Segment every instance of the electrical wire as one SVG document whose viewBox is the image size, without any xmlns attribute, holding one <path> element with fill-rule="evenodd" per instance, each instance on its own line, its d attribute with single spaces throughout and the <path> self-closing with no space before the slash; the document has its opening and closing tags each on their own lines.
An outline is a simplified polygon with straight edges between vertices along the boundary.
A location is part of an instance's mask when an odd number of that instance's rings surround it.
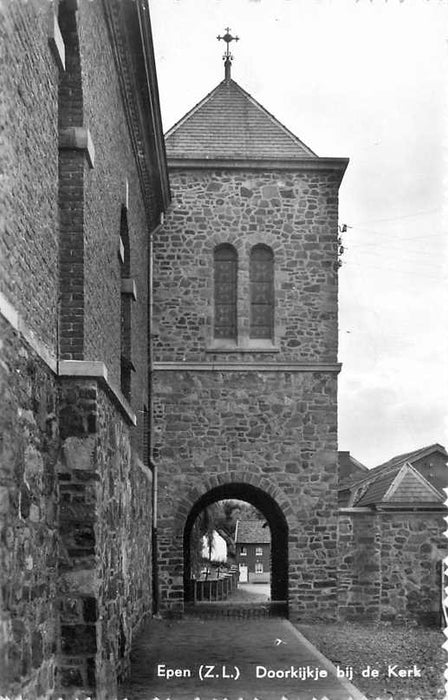
<svg viewBox="0 0 448 700">
<path fill-rule="evenodd" d="M 359 227 L 365 224 L 390 222 L 395 221 L 417 217 L 425 215 L 439 211 L 443 210 L 439 207 L 440 208 L 436 208 L 428 210 L 423 210 L 411 214 L 407 214 L 400 216 L 391 218 L 387 218 L 372 220 L 365 222 L 356 223 L 352 225 L 347 225 L 348 228 Z"/>
<path fill-rule="evenodd" d="M 379 270 L 383 272 L 389 272 L 396 274 L 411 276 L 414 278 L 418 278 L 431 279 L 439 282 L 443 282 L 443 276 L 439 276 L 429 275 L 422 273 L 418 271 L 408 271 L 395 267 L 380 266 L 376 266 L 368 264 L 357 264 L 349 261 L 345 261 L 341 267 L 341 269 L 348 266 L 354 268 L 361 270 Z"/>
</svg>

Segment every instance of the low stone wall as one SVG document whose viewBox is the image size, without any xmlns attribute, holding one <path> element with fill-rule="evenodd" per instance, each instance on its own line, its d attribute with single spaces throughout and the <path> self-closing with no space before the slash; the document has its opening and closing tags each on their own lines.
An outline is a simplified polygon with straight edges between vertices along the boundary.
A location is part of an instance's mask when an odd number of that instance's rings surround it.
<svg viewBox="0 0 448 700">
<path fill-rule="evenodd" d="M 448 544 L 443 534 L 446 527 L 441 513 L 411 511 L 389 512 L 366 511 L 349 513 L 342 511 L 339 518 L 339 614 L 342 619 L 361 619 L 396 621 L 412 621 L 425 624 L 439 624 L 441 612 L 441 563 L 448 550 Z"/>
<path fill-rule="evenodd" d="M 0 695 L 18 695 L 20 691 L 24 697 L 44 697 L 53 688 L 57 629 L 57 611 L 56 588 L 58 545 L 56 514 L 57 489 L 55 471 L 59 441 L 57 421 L 57 384 L 51 371 L 0 315 L 1 360 L 0 370 L 0 530 L 2 545 L 0 549 Z"/>
<path fill-rule="evenodd" d="M 381 615 L 382 619 L 393 619 L 397 618 L 412 619 L 424 624 L 440 624 L 442 586 L 441 571 L 442 561 L 448 552 L 448 543 L 443 533 L 447 527 L 443 519 L 444 514 L 416 513 L 384 513 L 381 520 L 381 546 L 382 580 Z"/>
</svg>

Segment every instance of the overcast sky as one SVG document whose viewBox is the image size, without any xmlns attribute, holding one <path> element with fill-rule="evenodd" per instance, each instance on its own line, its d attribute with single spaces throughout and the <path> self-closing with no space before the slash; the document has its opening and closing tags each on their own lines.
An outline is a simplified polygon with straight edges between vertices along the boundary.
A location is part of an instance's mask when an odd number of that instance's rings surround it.
<svg viewBox="0 0 448 700">
<path fill-rule="evenodd" d="M 223 43 L 215 38 L 229 27 L 241 40 L 230 45 L 234 56 L 231 77 L 319 155 L 351 158 L 340 191 L 340 223 L 349 226 L 343 237 L 345 251 L 340 276 L 340 361 L 344 364 L 339 379 L 339 449 L 345 450 L 370 467 L 404 452 L 436 442 L 447 445 L 448 329 L 447 269 L 448 159 L 448 2 L 442 0 L 207 0 L 150 0 L 163 123 L 166 131 L 223 79 Z"/>
</svg>

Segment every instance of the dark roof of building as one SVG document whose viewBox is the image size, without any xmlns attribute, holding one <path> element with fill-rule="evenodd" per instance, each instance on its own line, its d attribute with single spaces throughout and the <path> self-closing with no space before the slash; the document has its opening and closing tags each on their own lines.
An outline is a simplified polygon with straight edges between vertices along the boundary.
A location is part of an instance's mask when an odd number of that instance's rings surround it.
<svg viewBox="0 0 448 700">
<path fill-rule="evenodd" d="M 254 520 L 246 521 L 238 520 L 236 525 L 235 542 L 241 544 L 267 544 L 271 542 L 271 535 L 269 526 L 264 521 L 258 520 Z"/>
<path fill-rule="evenodd" d="M 411 464 L 421 458 L 435 451 L 438 451 L 448 457 L 448 454 L 443 446 L 437 443 L 435 443 L 428 446 L 414 450 L 408 453 L 402 454 L 394 457 L 390 460 L 379 465 L 370 471 L 371 473 L 391 467 L 400 466 L 406 462 Z"/>
<path fill-rule="evenodd" d="M 349 451 L 338 451 L 339 487 L 342 488 L 347 484 L 352 483 L 355 479 L 358 480 L 366 476 L 365 472 L 369 471 L 367 467 L 354 458 Z"/>
<path fill-rule="evenodd" d="M 410 504 L 441 503 L 445 500 L 443 495 L 409 463 L 405 463 L 396 470 L 390 471 L 385 476 L 380 476 L 371 482 L 367 482 L 353 505 L 362 506 L 385 504 Z"/>
<path fill-rule="evenodd" d="M 168 158 L 215 159 L 289 159 L 318 158 L 315 153 L 283 125 L 232 79 L 224 80 L 166 133 L 166 149 Z"/>
<path fill-rule="evenodd" d="M 389 473 L 396 473 L 405 463 L 412 464 L 436 451 L 440 453 L 448 458 L 448 454 L 445 448 L 437 443 L 406 453 L 398 455 L 387 461 L 367 471 L 363 476 L 355 475 L 345 482 L 340 484 L 340 488 L 348 488 L 363 483 L 368 483 L 380 477 L 382 478 Z"/>
</svg>

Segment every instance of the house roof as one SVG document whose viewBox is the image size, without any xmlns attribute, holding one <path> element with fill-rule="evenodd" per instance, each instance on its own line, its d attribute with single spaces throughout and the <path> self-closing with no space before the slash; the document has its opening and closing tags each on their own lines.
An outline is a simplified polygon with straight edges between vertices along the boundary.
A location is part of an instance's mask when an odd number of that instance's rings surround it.
<svg viewBox="0 0 448 700">
<path fill-rule="evenodd" d="M 355 497 L 354 505 L 359 506 L 386 504 L 410 504 L 441 503 L 445 500 L 443 495 L 408 462 L 397 469 L 375 479 L 371 482 L 366 482 L 365 488 L 361 488 L 361 493 L 359 497 Z"/>
<path fill-rule="evenodd" d="M 238 520 L 236 525 L 235 542 L 241 544 L 267 544 L 271 542 L 271 536 L 270 529 L 264 521 L 258 520 L 252 520 L 246 521 Z"/>
<path fill-rule="evenodd" d="M 352 483 L 355 479 L 358 480 L 364 476 L 366 476 L 365 472 L 369 472 L 368 468 L 353 457 L 349 451 L 339 451 L 338 454 L 339 482 L 340 487 L 344 488 L 344 484 Z"/>
<path fill-rule="evenodd" d="M 166 133 L 166 149 L 168 158 L 203 159 L 252 159 L 256 160 L 271 159 L 318 159 L 317 155 L 297 137 L 283 125 L 232 79 L 225 79 Z"/>
<path fill-rule="evenodd" d="M 436 451 L 438 451 L 448 458 L 448 453 L 444 447 L 437 442 L 426 447 L 420 448 L 411 452 L 399 455 L 394 457 L 390 460 L 379 465 L 370 471 L 371 473 L 389 467 L 400 466 L 406 462 L 410 464 Z"/>
<path fill-rule="evenodd" d="M 406 453 L 398 455 L 387 461 L 373 468 L 368 470 L 364 476 L 354 476 L 339 487 L 346 488 L 375 480 L 378 478 L 384 478 L 386 474 L 393 472 L 395 474 L 405 463 L 412 464 L 434 452 L 438 452 L 448 458 L 448 454 L 445 448 L 437 443 Z"/>
</svg>

